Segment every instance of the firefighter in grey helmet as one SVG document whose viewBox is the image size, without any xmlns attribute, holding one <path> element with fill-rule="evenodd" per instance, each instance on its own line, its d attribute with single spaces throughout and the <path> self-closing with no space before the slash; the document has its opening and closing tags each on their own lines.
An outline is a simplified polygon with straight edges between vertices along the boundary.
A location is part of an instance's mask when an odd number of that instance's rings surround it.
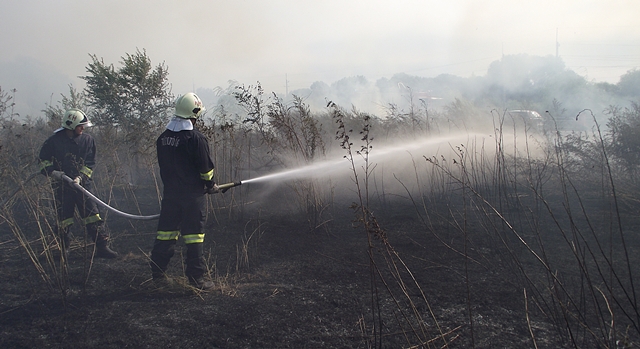
<svg viewBox="0 0 640 349">
<path fill-rule="evenodd" d="M 61 126 L 43 143 L 39 155 L 41 174 L 53 179 L 52 184 L 54 191 L 58 220 L 57 229 L 64 252 L 68 253 L 70 240 L 69 229 L 74 222 L 74 214 L 77 210 L 89 236 L 95 241 L 95 257 L 111 259 L 119 255 L 110 248 L 108 235 L 96 204 L 70 183 L 63 180 L 63 174 L 91 192 L 93 186 L 92 177 L 96 154 L 96 147 L 94 139 L 91 135 L 84 133 L 84 129 L 93 125 L 82 110 L 75 108 L 66 110 L 62 118 Z"/>
</svg>

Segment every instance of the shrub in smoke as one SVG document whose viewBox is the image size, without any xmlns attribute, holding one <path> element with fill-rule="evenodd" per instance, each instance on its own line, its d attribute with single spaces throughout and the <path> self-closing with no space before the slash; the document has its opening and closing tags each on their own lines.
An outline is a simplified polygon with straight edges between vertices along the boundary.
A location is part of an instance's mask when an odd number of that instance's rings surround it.
<svg viewBox="0 0 640 349">
<path fill-rule="evenodd" d="M 640 69 L 634 68 L 621 76 L 619 82 L 615 87 L 618 87 L 613 91 L 618 93 L 623 96 L 635 98 L 640 94 Z"/>
<path fill-rule="evenodd" d="M 252 162 L 251 169 L 256 170 L 263 168 L 273 168 L 273 164 L 286 168 L 306 165 L 324 157 L 325 151 L 322 128 L 319 120 L 312 115 L 309 108 L 300 97 L 294 96 L 292 104 L 287 104 L 274 93 L 270 98 L 265 97 L 262 88 L 259 84 L 255 86 L 238 86 L 234 94 L 238 103 L 245 109 L 247 117 L 242 122 L 250 128 L 250 133 L 259 136 L 258 141 L 249 154 L 249 158 Z M 302 207 L 311 230 L 315 230 L 324 224 L 322 216 L 328 206 L 326 191 L 319 190 L 319 186 L 330 187 L 330 182 L 319 183 L 314 179 L 301 179 L 293 182 L 290 186 L 294 193 L 297 203 L 296 207 Z"/>
<path fill-rule="evenodd" d="M 637 178 L 638 170 L 640 166 L 640 102 L 633 101 L 629 108 L 622 108 L 611 106 L 606 112 L 609 116 L 607 136 L 610 144 L 609 148 L 612 155 L 622 162 L 627 171 L 629 178 Z"/>
</svg>

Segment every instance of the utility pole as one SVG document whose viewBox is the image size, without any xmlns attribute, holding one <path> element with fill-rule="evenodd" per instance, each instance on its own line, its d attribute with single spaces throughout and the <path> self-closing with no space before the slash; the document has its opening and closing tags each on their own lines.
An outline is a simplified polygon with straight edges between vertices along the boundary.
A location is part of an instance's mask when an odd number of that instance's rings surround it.
<svg viewBox="0 0 640 349">
<path fill-rule="evenodd" d="M 286 73 L 285 75 L 285 97 L 289 96 L 288 95 L 288 77 Z"/>
</svg>

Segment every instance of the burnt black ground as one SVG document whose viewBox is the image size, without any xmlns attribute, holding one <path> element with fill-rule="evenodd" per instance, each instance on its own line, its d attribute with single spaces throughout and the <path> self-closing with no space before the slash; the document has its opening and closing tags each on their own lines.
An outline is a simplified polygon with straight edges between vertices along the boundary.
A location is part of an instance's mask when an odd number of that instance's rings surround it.
<svg viewBox="0 0 640 349">
<path fill-rule="evenodd" d="M 400 308 L 413 319 L 407 299 L 401 296 L 385 266 L 380 268 L 398 302 L 393 300 L 382 284 L 378 281 L 381 336 L 373 336 L 371 271 L 366 236 L 362 228 L 353 228 L 353 214 L 347 207 L 336 210 L 328 230 L 309 231 L 308 225 L 292 213 L 263 214 L 260 220 L 235 220 L 209 222 L 205 250 L 216 287 L 212 292 L 199 292 L 184 285 L 179 254 L 173 258 L 169 273 L 177 282 L 176 286 L 158 289 L 151 283 L 147 255 L 154 240 L 155 222 L 129 222 L 113 217 L 108 220 L 115 247 L 122 255 L 118 260 L 95 260 L 92 265 L 82 239 L 77 236 L 68 262 L 69 289 L 49 289 L 10 230 L 3 223 L 0 238 L 0 348 L 364 348 L 378 345 L 385 348 L 411 347 L 421 343 L 401 318 Z M 468 263 L 469 293 L 465 281 L 464 258 L 438 241 L 417 221 L 400 214 L 390 214 L 380 221 L 388 235 L 390 243 L 409 267 L 426 298 L 413 286 L 408 291 L 427 330 L 418 336 L 435 341 L 423 347 L 478 348 L 507 348 L 534 347 L 527 324 L 522 289 L 510 282 L 510 276 L 486 263 Z M 538 348 L 559 348 L 553 327 L 538 317 L 531 322 Z M 382 263 L 384 252 L 378 245 L 373 251 L 377 263 Z M 248 263 L 243 259 L 242 246 L 248 247 Z M 437 337 L 445 332 L 446 342 Z M 47 265 L 40 249 L 40 260 Z"/>
</svg>

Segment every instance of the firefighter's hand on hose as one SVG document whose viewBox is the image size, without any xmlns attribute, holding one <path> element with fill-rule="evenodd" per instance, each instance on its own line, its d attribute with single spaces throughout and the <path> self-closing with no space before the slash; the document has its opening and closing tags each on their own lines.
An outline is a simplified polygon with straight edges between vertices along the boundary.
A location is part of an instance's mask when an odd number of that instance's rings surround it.
<svg viewBox="0 0 640 349">
<path fill-rule="evenodd" d="M 63 171 L 59 171 L 55 170 L 50 173 L 51 178 L 52 176 L 53 178 L 61 181 L 63 178 L 61 177 L 65 174 L 64 173 Z"/>
<path fill-rule="evenodd" d="M 206 187 L 205 190 L 205 194 L 215 194 L 220 192 L 218 185 L 214 183 L 212 187 Z"/>
</svg>

